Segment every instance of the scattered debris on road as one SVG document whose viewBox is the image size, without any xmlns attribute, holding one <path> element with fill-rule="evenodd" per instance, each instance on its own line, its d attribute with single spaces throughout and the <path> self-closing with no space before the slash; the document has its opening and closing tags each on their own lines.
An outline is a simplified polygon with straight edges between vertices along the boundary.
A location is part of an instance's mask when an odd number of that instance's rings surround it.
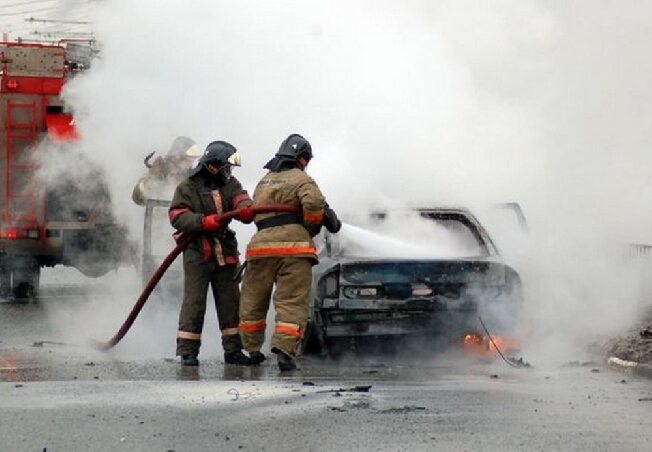
<svg viewBox="0 0 652 452">
<path fill-rule="evenodd" d="M 234 397 L 231 401 L 237 401 L 242 398 L 242 400 L 246 400 L 254 396 L 251 392 L 242 392 L 244 393 L 239 392 L 236 388 L 230 388 L 226 393 Z"/>
<path fill-rule="evenodd" d="M 563 364 L 562 367 L 593 367 L 597 365 L 598 364 L 594 361 L 584 361 L 582 362 L 574 360 L 575 361 L 567 361 L 569 362 Z"/>
<path fill-rule="evenodd" d="M 421 406 L 405 405 L 402 407 L 395 407 L 379 411 L 380 413 L 387 414 L 403 414 L 415 411 L 425 411 L 427 407 Z"/>
<path fill-rule="evenodd" d="M 315 391 L 318 393 L 331 393 L 354 392 L 367 392 L 371 389 L 372 385 L 358 385 L 360 386 L 355 386 L 351 388 L 345 388 L 333 389 Z"/>
<path fill-rule="evenodd" d="M 35 347 L 42 347 L 45 345 L 53 345 L 64 346 L 68 346 L 72 345 L 67 343 L 52 341 L 45 340 L 41 341 L 37 341 L 33 342 L 32 346 Z"/>
<path fill-rule="evenodd" d="M 507 357 L 507 360 L 511 363 L 516 367 L 523 368 L 532 368 L 532 365 L 521 357 L 517 359 L 518 358 L 511 357 Z"/>
</svg>

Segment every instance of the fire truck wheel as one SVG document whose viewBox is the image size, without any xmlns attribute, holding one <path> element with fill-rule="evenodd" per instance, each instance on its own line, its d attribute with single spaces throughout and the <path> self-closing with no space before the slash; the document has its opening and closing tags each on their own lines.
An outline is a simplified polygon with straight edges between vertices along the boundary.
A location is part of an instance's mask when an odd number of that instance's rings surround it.
<svg viewBox="0 0 652 452">
<path fill-rule="evenodd" d="M 11 274 L 10 270 L 6 266 L 5 259 L 5 255 L 0 255 L 0 298 L 5 298 L 9 297 L 11 290 Z"/>
<path fill-rule="evenodd" d="M 36 301 L 40 277 L 40 267 L 37 265 L 30 268 L 23 268 L 14 272 L 14 280 L 13 295 L 15 300 L 26 301 L 31 300 Z"/>
<path fill-rule="evenodd" d="M 35 298 L 36 293 L 34 286 L 24 282 L 17 285 L 14 289 L 14 300 L 29 300 Z"/>
<path fill-rule="evenodd" d="M 5 269 L 0 269 L 0 298 L 8 298 L 11 292 L 10 283 L 10 273 L 4 270 Z"/>
</svg>

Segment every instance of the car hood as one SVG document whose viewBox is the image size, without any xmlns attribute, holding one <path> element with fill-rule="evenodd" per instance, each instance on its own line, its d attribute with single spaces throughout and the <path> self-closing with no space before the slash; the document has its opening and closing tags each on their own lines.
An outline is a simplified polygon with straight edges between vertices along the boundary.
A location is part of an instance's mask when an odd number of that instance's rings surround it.
<svg viewBox="0 0 652 452">
<path fill-rule="evenodd" d="M 516 273 L 511 267 L 493 258 L 482 258 L 406 259 L 344 258 L 336 261 L 324 262 L 320 265 L 325 272 L 338 267 L 341 281 L 352 284 L 377 284 L 418 282 L 435 284 L 440 283 L 460 282 L 467 283 L 480 280 L 486 283 L 494 282 L 499 283 L 505 280 L 506 273 Z"/>
</svg>

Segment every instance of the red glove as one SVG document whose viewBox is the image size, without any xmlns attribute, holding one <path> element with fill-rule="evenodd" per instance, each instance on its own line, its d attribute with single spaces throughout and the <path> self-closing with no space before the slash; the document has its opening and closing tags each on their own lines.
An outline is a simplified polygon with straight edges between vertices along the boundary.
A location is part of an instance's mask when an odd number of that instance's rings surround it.
<svg viewBox="0 0 652 452">
<path fill-rule="evenodd" d="M 240 221 L 247 224 L 251 223 L 254 219 L 256 215 L 250 206 L 248 206 L 237 210 L 236 218 Z"/>
<path fill-rule="evenodd" d="M 215 231 L 223 226 L 223 224 L 221 220 L 221 216 L 217 214 L 212 214 L 210 215 L 206 215 L 202 217 L 201 223 L 203 231 Z"/>
</svg>

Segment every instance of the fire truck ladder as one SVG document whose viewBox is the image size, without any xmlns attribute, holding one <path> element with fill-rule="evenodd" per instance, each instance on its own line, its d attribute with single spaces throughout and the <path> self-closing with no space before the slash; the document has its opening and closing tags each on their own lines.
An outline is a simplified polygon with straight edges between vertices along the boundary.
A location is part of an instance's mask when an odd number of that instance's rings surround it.
<svg viewBox="0 0 652 452">
<path fill-rule="evenodd" d="M 18 180 L 31 180 L 38 166 L 36 163 L 30 161 L 18 162 L 16 156 L 20 150 L 35 144 L 37 137 L 37 126 L 36 121 L 37 105 L 35 101 L 28 103 L 23 103 L 7 101 L 5 126 L 6 134 L 6 167 L 5 208 L 3 219 L 6 223 L 31 229 L 37 227 L 38 198 L 33 186 L 30 191 L 15 191 L 14 182 Z M 23 122 L 14 122 L 14 114 L 17 110 L 26 112 L 27 120 Z M 19 204 L 20 208 L 16 209 Z"/>
</svg>

